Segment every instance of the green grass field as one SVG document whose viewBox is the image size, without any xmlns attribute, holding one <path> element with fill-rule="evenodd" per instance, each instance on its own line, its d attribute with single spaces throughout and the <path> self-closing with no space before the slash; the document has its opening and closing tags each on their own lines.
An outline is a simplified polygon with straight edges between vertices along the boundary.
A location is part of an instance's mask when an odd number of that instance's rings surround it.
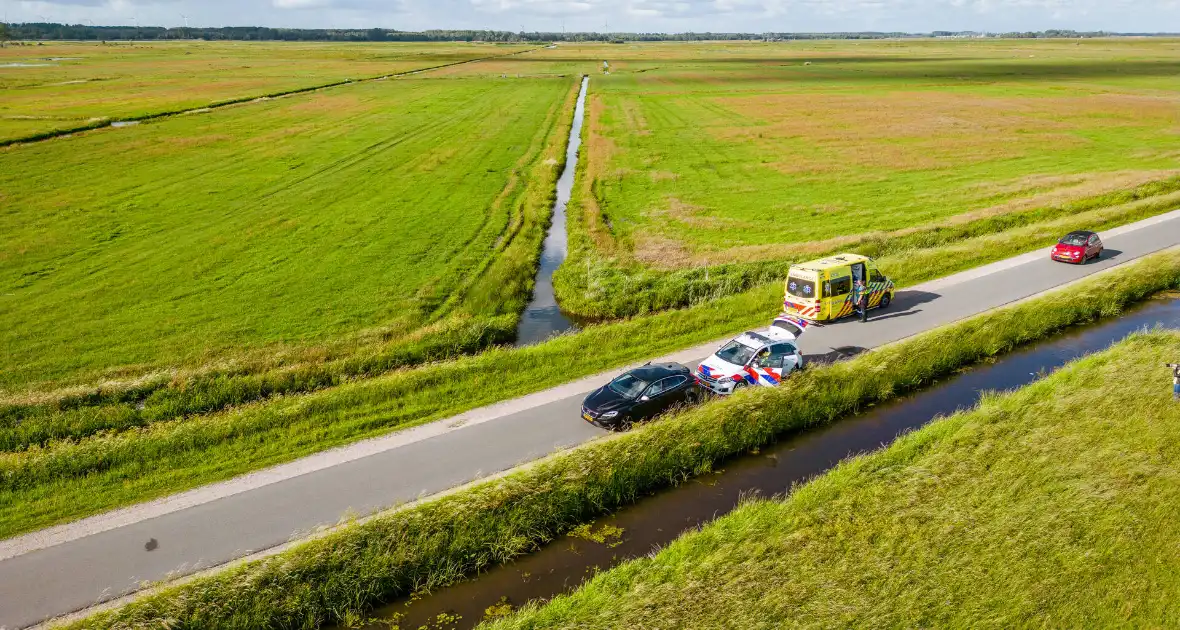
<svg viewBox="0 0 1180 630">
<path fill-rule="evenodd" d="M 107 119 L 122 119 L 195 108 L 347 80 L 373 77 L 527 50 L 529 46 L 457 43 L 443 44 L 345 44 L 250 42 L 54 42 L 33 46 L 0 47 L 0 142 L 63 129 L 71 129 Z"/>
<path fill-rule="evenodd" d="M 562 145 L 557 133 L 575 79 L 511 80 L 464 78 L 435 79 L 415 77 L 370 83 L 0 150 L 0 302 L 1 390 L 16 390 L 37 383 L 136 376 L 161 368 L 213 364 L 234 357 L 322 352 L 325 345 L 354 347 L 384 343 L 451 316 L 506 317 L 509 331 L 523 302 L 538 238 L 523 244 L 523 252 L 506 252 L 521 228 L 526 202 L 531 203 L 530 225 L 543 222 Z M 509 274 L 496 274 L 495 266 L 515 265 Z"/>
<path fill-rule="evenodd" d="M 1172 401 L 1170 374 L 1161 364 L 1180 358 L 1180 333 L 1158 332 L 1139 336 L 1069 366 L 1042 381 L 1014 393 L 987 397 L 976 410 L 946 418 L 903 438 L 883 451 L 851 460 L 779 501 L 754 501 L 653 555 L 602 573 L 573 594 L 484 627 L 494 630 L 548 628 L 997 627 L 1172 627 L 1180 623 L 1180 582 L 1176 569 L 1180 507 L 1180 405 Z"/>
<path fill-rule="evenodd" d="M 617 316 L 669 307 L 701 295 L 687 286 L 710 265 L 715 290 L 742 290 L 763 279 L 768 264 L 778 276 L 787 263 L 853 247 L 868 237 L 901 238 L 1062 206 L 1173 177 L 1180 173 L 1180 48 L 1175 41 L 1097 40 L 1093 41 L 833 42 L 669 44 L 619 47 L 601 52 L 611 63 L 609 75 L 594 76 L 586 135 L 586 154 L 573 210 L 571 260 L 560 276 L 559 295 L 568 309 L 589 316 Z"/>
</svg>

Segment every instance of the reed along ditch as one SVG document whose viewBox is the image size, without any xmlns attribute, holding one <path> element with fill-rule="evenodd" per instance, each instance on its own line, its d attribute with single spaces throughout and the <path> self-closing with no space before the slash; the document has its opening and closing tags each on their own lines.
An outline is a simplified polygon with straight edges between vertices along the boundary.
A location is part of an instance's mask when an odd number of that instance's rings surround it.
<svg viewBox="0 0 1180 630">
<path fill-rule="evenodd" d="M 581 131 L 583 126 L 588 77 L 583 76 L 567 144 L 565 165 L 556 183 L 556 199 L 552 211 L 551 222 L 544 240 L 532 296 L 517 325 L 516 346 L 521 347 L 543 341 L 556 334 L 578 329 L 573 320 L 560 311 L 556 298 L 552 279 L 554 273 L 565 260 L 568 252 L 568 237 L 566 229 L 566 208 L 571 198 L 581 140 Z"/>
<path fill-rule="evenodd" d="M 529 555 L 438 591 L 402 598 L 376 610 L 372 618 L 384 620 L 366 627 L 443 630 L 464 630 L 528 602 L 543 601 L 576 588 L 596 573 L 652 552 L 685 533 L 731 511 L 748 497 L 768 497 L 788 493 L 793 487 L 827 471 L 844 459 L 886 446 L 903 433 L 918 429 L 934 420 L 976 405 L 983 392 L 1011 390 L 1030 384 L 1071 361 L 1109 347 L 1135 331 L 1157 327 L 1180 329 L 1180 294 L 1169 291 L 1127 311 L 1118 318 L 1078 328 L 962 372 L 919 393 L 871 409 L 859 415 L 789 437 L 772 446 L 722 464 L 717 470 L 652 496 L 583 527 Z"/>
</svg>

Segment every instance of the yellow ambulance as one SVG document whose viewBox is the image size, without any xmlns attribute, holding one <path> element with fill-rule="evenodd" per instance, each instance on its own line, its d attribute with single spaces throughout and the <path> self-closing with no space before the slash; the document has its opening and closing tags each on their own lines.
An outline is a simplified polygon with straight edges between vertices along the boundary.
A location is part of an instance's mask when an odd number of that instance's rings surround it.
<svg viewBox="0 0 1180 630">
<path fill-rule="evenodd" d="M 853 287 L 857 280 L 863 280 L 869 293 L 868 308 L 886 308 L 894 297 L 894 284 L 877 267 L 876 263 L 868 257 L 856 254 L 842 254 L 791 266 L 785 285 L 784 309 L 786 313 L 812 321 L 834 320 L 854 314 L 856 310 Z"/>
</svg>

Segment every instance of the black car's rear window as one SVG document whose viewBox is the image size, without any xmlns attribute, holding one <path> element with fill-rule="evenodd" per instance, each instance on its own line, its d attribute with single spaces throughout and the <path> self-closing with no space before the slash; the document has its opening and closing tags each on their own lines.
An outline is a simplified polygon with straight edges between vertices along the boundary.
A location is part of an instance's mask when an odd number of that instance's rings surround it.
<svg viewBox="0 0 1180 630">
<path fill-rule="evenodd" d="M 648 383 L 628 373 L 621 376 L 610 382 L 608 386 L 611 390 L 624 397 L 630 399 L 635 399 L 647 388 Z"/>
</svg>

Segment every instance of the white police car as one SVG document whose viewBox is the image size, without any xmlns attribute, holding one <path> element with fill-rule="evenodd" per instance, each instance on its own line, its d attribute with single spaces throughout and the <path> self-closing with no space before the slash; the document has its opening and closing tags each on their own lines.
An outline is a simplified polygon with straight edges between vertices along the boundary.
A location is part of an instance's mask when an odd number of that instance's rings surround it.
<svg viewBox="0 0 1180 630">
<path fill-rule="evenodd" d="M 803 356 L 795 343 L 809 324 L 806 320 L 788 315 L 779 315 L 767 330 L 745 332 L 724 345 L 709 358 L 699 365 L 694 375 L 698 385 L 717 394 L 728 395 L 740 388 L 748 386 L 776 386 L 793 371 L 803 368 Z"/>
</svg>

